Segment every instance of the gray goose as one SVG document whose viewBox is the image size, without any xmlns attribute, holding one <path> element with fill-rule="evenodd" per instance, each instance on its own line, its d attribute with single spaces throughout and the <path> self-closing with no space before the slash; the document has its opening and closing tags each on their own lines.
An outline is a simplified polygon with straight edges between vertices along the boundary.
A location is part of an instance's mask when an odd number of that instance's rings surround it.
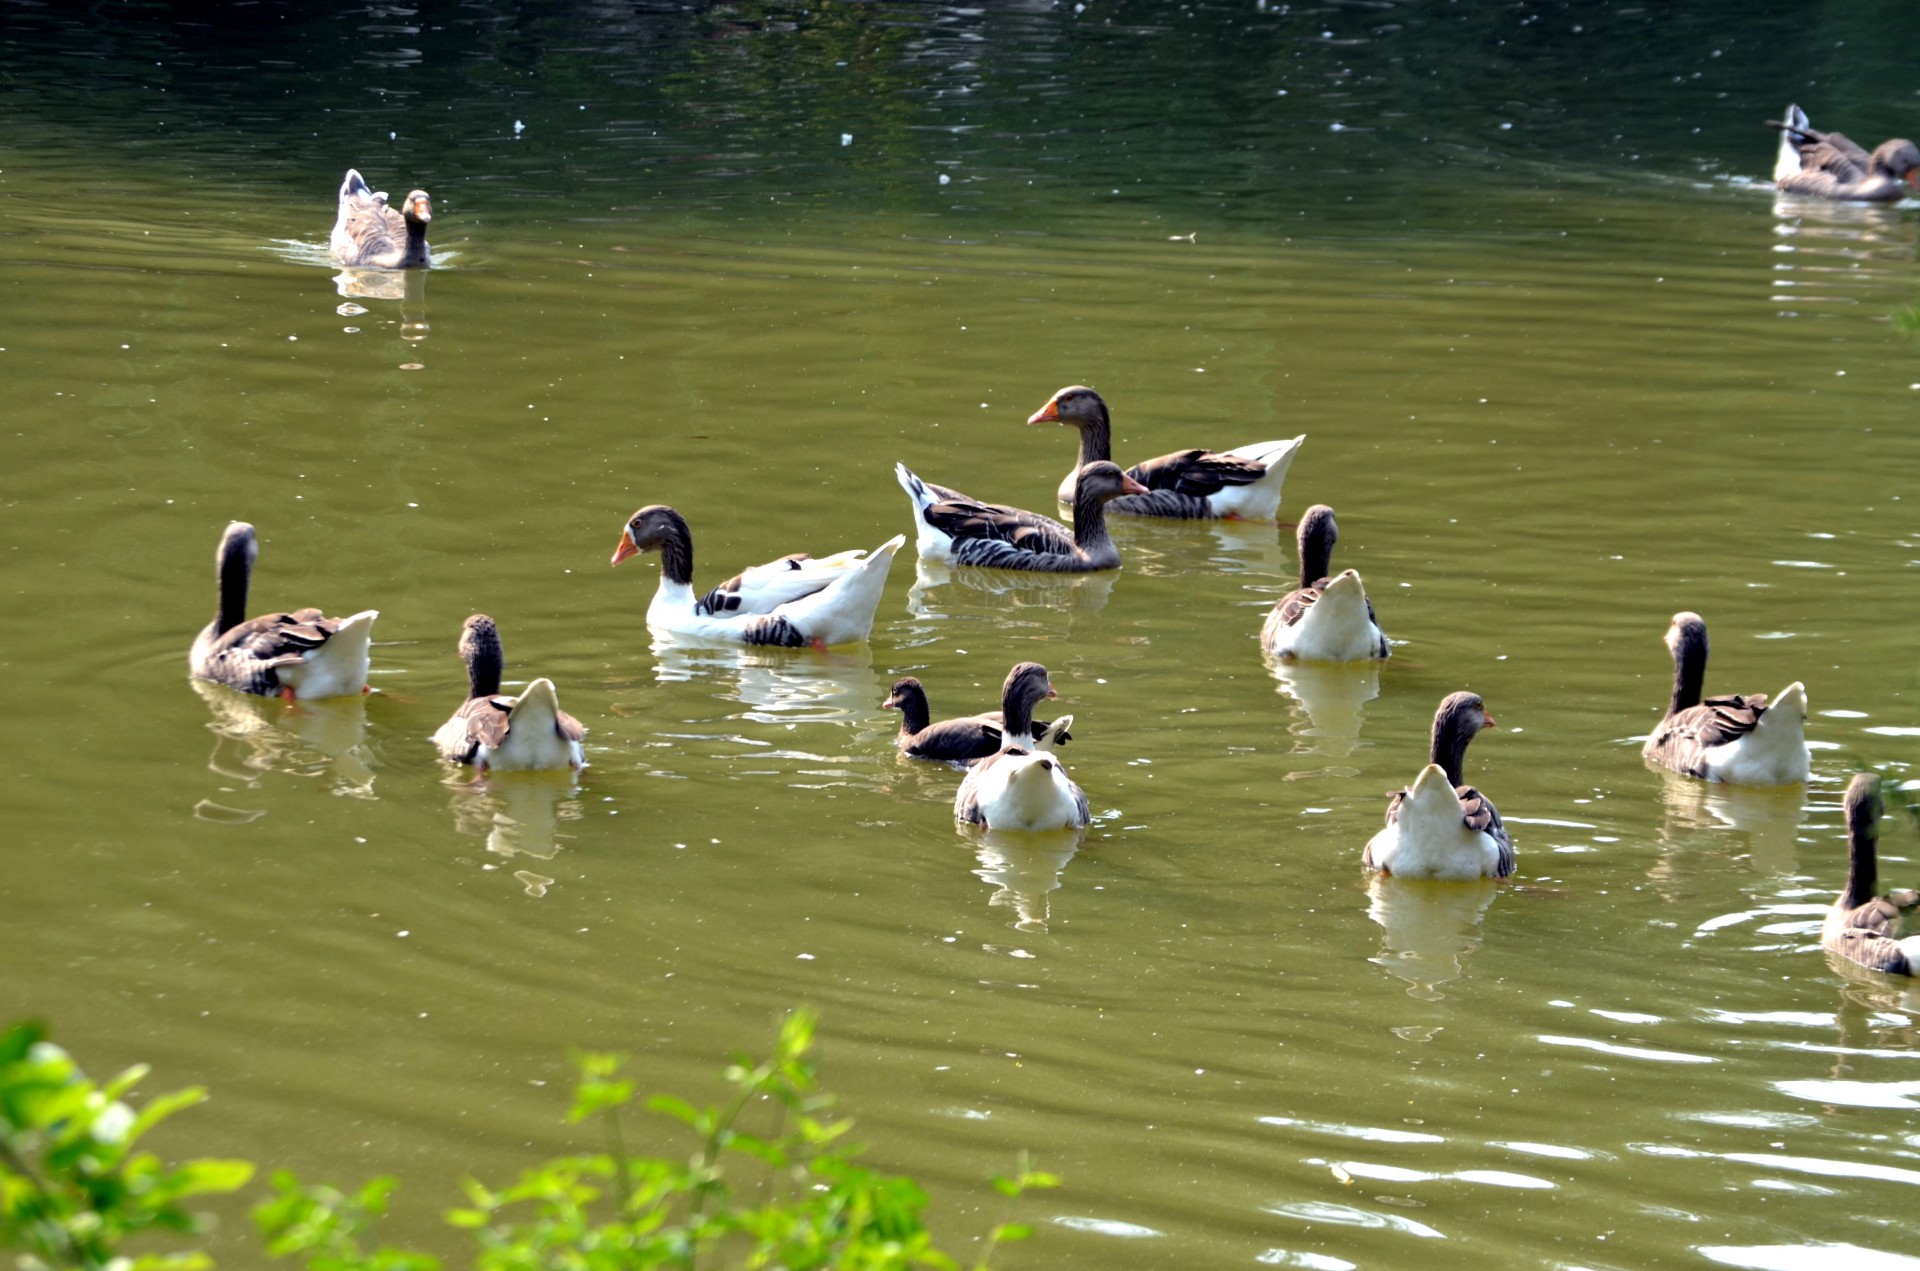
<svg viewBox="0 0 1920 1271">
<path fill-rule="evenodd" d="M 1665 638 L 1676 668 L 1671 699 L 1664 718 L 1644 744 L 1643 756 L 1687 775 L 1728 783 L 1776 785 L 1805 781 L 1809 774 L 1808 754 L 1803 735 L 1807 706 L 1804 684 L 1794 681 L 1770 701 L 1766 693 L 1702 698 L 1709 647 L 1705 621 L 1697 614 L 1685 610 L 1674 616 Z"/>
<path fill-rule="evenodd" d="M 1823 923 L 1822 944 L 1829 951 L 1874 971 L 1912 976 L 1920 966 L 1920 937 L 1896 938 L 1902 919 L 1902 911 L 1920 903 L 1920 893 L 1908 890 L 1873 896 L 1877 883 L 1877 835 L 1882 806 L 1878 777 L 1870 773 L 1855 774 L 1843 800 L 1849 840 L 1849 865 L 1846 885 L 1831 907 Z"/>
<path fill-rule="evenodd" d="M 919 556 L 953 564 L 1053 573 L 1079 573 L 1120 568 L 1121 556 L 1108 534 L 1104 506 L 1121 495 L 1145 493 L 1145 487 L 1125 474 L 1112 462 L 1095 462 L 1080 470 L 1074 494 L 1072 530 L 1052 518 L 1012 507 L 982 503 L 943 487 L 930 486 L 902 464 L 896 464 L 896 477 L 914 505 Z"/>
<path fill-rule="evenodd" d="M 1280 503 L 1285 476 L 1304 439 L 1304 434 L 1289 440 L 1254 443 L 1221 453 L 1198 448 L 1155 457 L 1125 469 L 1128 476 L 1146 487 L 1146 491 L 1113 500 L 1110 513 L 1176 519 L 1217 519 L 1274 520 Z M 1075 475 L 1089 463 L 1112 459 L 1110 412 L 1103 398 L 1092 388 L 1078 385 L 1062 388 L 1028 419 L 1029 425 L 1052 422 L 1078 429 L 1079 447 L 1077 465 L 1062 481 L 1056 494 L 1061 503 L 1073 502 Z"/>
<path fill-rule="evenodd" d="M 881 708 L 901 710 L 902 721 L 896 743 L 901 752 L 912 758 L 962 764 L 997 753 L 1009 732 L 1026 747 L 1045 748 L 1071 740 L 1071 735 L 1054 723 L 1032 717 L 1033 706 L 1056 695 L 1042 667 L 1029 663 L 1016 692 L 1002 694 L 1014 702 L 1015 712 L 991 711 L 968 717 L 930 722 L 930 707 L 924 687 L 918 679 L 910 676 L 897 679 Z"/>
<path fill-rule="evenodd" d="M 233 521 L 224 531 L 216 553 L 217 607 L 215 618 L 196 636 L 189 654 L 190 675 L 260 696 L 278 696 L 287 701 L 349 695 L 366 692 L 370 659 L 370 635 L 378 610 L 368 610 L 343 618 L 327 618 L 315 607 L 245 619 L 251 573 L 259 550 L 253 525 Z"/>
<path fill-rule="evenodd" d="M 1479 695 L 1458 691 L 1444 698 L 1433 719 L 1429 762 L 1410 787 L 1392 795 L 1383 828 L 1368 842 L 1363 854 L 1364 867 L 1396 876 L 1451 881 L 1507 877 L 1513 873 L 1518 862 L 1513 842 L 1492 802 L 1463 781 L 1462 768 L 1466 748 L 1478 731 L 1495 726 Z"/>
<path fill-rule="evenodd" d="M 547 678 L 536 678 L 517 696 L 500 694 L 504 657 L 497 626 L 488 615 L 474 614 L 465 621 L 457 648 L 468 669 L 469 697 L 432 736 L 443 758 L 453 763 L 471 764 L 482 771 L 584 768 L 584 726 L 558 707 L 555 685 Z"/>
<path fill-rule="evenodd" d="M 1338 662 L 1388 658 L 1391 652 L 1358 573 L 1350 569 L 1330 578 L 1332 550 L 1339 536 L 1333 508 L 1314 504 L 1302 518 L 1297 530 L 1301 586 L 1278 601 L 1269 613 L 1261 632 L 1262 647 L 1273 657 Z"/>
<path fill-rule="evenodd" d="M 1893 202 L 1920 188 L 1920 147 L 1903 137 L 1885 141 L 1870 152 L 1840 133 L 1810 129 L 1807 115 L 1796 105 L 1788 105 L 1785 121 L 1769 120 L 1766 125 L 1781 130 L 1781 139 L 1774 171 L 1775 185 L 1781 192 L 1838 201 Z"/>
<path fill-rule="evenodd" d="M 1035 832 L 1079 828 L 1090 823 L 1090 801 L 1054 756 L 1025 745 L 1008 731 L 1003 734 L 1001 750 L 972 764 L 955 795 L 954 815 L 958 822 L 983 825 L 989 829 Z M 1046 684 L 1046 697 L 1055 696 L 1044 666 L 1029 662 L 1013 666 L 1003 686 L 1002 713 L 1016 717 L 1033 680 Z M 1072 717 L 1064 717 L 1053 726 L 1062 729 Z"/>
<path fill-rule="evenodd" d="M 372 192 L 357 170 L 349 168 L 339 189 L 336 221 L 330 237 L 330 257 L 338 264 L 350 267 L 396 269 L 428 267 L 430 259 L 426 235 L 432 216 L 431 201 L 425 190 L 413 189 L 406 197 L 400 211 L 389 207 L 385 192 Z"/>
</svg>

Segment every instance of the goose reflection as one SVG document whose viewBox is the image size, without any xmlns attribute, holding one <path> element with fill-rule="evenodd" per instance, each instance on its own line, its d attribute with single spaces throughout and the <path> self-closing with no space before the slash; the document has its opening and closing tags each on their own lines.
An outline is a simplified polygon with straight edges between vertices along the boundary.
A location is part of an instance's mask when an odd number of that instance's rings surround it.
<svg viewBox="0 0 1920 1271">
<path fill-rule="evenodd" d="M 461 773 L 446 778 L 456 833 L 484 839 L 487 852 L 504 864 L 525 857 L 513 874 L 532 896 L 543 895 L 554 880 L 524 866 L 553 859 L 571 836 L 563 831 L 563 825 L 580 820 L 583 814 L 578 787 L 572 772 L 530 771 L 497 774 L 470 781 Z"/>
<path fill-rule="evenodd" d="M 874 703 L 886 694 L 881 679 L 867 658 L 833 651 L 822 652 L 746 647 L 731 643 L 700 647 L 678 639 L 655 639 L 655 676 L 661 683 L 704 682 L 728 685 L 728 695 L 749 708 L 744 717 L 762 723 L 826 722 L 855 723 L 874 728 Z"/>
<path fill-rule="evenodd" d="M 1380 662 L 1372 660 L 1347 663 L 1305 663 L 1267 657 L 1267 663 L 1278 684 L 1278 692 L 1294 700 L 1306 719 L 1289 725 L 1297 753 L 1316 753 L 1331 756 L 1347 756 L 1359 747 L 1364 704 L 1379 696 Z"/>
<path fill-rule="evenodd" d="M 1915 259 L 1916 230 L 1913 222 L 1894 207 L 1780 195 L 1774 201 L 1775 237 L 1771 300 L 1780 305 L 1782 316 L 1801 316 L 1802 312 L 1856 304 L 1879 297 L 1886 287 L 1904 287 Z"/>
<path fill-rule="evenodd" d="M 1062 873 L 1077 851 L 1086 833 L 1085 827 L 1073 830 L 1009 833 L 963 827 L 959 833 L 972 840 L 977 863 L 974 873 L 995 889 L 988 906 L 1011 908 L 1014 916 L 1013 927 L 1023 932 L 1046 933 L 1050 912 L 1049 893 L 1062 887 Z"/>
<path fill-rule="evenodd" d="M 374 773 L 366 743 L 366 698 L 360 695 L 286 703 L 276 699 L 246 694 L 212 682 L 194 679 L 188 681 L 206 705 L 211 716 L 208 727 L 218 737 L 207 765 L 217 775 L 252 787 L 263 774 L 271 772 L 300 777 L 330 776 L 335 794 L 373 800 Z"/>
<path fill-rule="evenodd" d="M 382 270 L 354 268 L 341 269 L 333 278 L 338 294 L 350 300 L 368 299 L 400 302 L 400 337 L 410 341 L 426 339 L 428 331 L 425 291 L 428 269 Z M 342 316 L 354 316 L 348 306 L 341 306 Z"/>
<path fill-rule="evenodd" d="M 1408 984 L 1408 996 L 1434 1002 L 1447 996 L 1438 987 L 1464 974 L 1464 959 L 1482 946 L 1481 921 L 1501 887 L 1495 880 L 1483 879 L 1466 882 L 1441 882 L 1376 875 L 1369 880 L 1369 917 L 1384 929 L 1380 953 L 1371 960 Z"/>
<path fill-rule="evenodd" d="M 1739 786 L 1693 779 L 1662 769 L 1662 798 L 1667 818 L 1662 838 L 1676 847 L 1698 833 L 1726 836 L 1719 840 L 1727 854 L 1747 854 L 1756 869 L 1775 875 L 1791 875 L 1798 869 L 1798 835 L 1803 816 L 1804 789 L 1798 786 L 1776 787 Z"/>
<path fill-rule="evenodd" d="M 1298 572 L 1289 565 L 1280 528 L 1272 521 L 1215 520 L 1178 522 L 1125 518 L 1120 543 L 1126 570 L 1142 576 L 1186 577 L 1197 571 L 1252 575 L 1264 582 Z"/>
<path fill-rule="evenodd" d="M 1049 611 L 1067 612 L 1070 623 L 1074 615 L 1097 612 L 1106 606 L 1119 572 L 1056 574 L 950 565 L 922 558 L 917 561 L 915 581 L 908 594 L 909 612 L 917 618 L 947 618 L 984 615 L 997 621 L 1013 620 L 1010 611 L 1033 610 L 1036 622 Z"/>
</svg>

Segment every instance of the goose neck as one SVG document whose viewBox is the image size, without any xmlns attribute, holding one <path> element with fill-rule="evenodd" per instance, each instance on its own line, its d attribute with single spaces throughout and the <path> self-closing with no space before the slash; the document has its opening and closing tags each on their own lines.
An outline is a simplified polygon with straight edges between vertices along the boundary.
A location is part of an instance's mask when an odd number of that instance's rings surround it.
<svg viewBox="0 0 1920 1271">
<path fill-rule="evenodd" d="M 1679 631 L 1673 651 L 1675 670 L 1674 683 L 1668 713 L 1671 716 L 1701 703 L 1709 648 L 1704 629 L 1688 625 Z"/>
</svg>

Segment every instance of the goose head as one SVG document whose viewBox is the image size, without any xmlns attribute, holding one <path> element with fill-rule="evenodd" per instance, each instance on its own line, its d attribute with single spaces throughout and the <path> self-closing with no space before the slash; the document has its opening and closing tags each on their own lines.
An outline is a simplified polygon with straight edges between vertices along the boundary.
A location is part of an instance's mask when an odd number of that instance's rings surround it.
<svg viewBox="0 0 1920 1271">
<path fill-rule="evenodd" d="M 1027 422 L 1031 425 L 1049 422 L 1080 428 L 1109 425 L 1110 419 L 1106 403 L 1096 391 L 1088 387 L 1076 385 L 1059 389 L 1042 408 L 1030 416 Z"/>
<path fill-rule="evenodd" d="M 1441 767 L 1454 786 L 1463 785 L 1462 768 L 1465 751 L 1475 735 L 1482 730 L 1496 727 L 1495 720 L 1486 710 L 1482 698 L 1472 692 L 1459 691 L 1445 697 L 1434 715 L 1431 738 L 1430 762 Z"/>
<path fill-rule="evenodd" d="M 1150 493 L 1147 487 L 1129 476 L 1113 462 L 1103 460 L 1087 464 L 1078 471 L 1074 502 L 1076 507 L 1089 500 L 1103 504 L 1123 495 L 1144 495 Z"/>
<path fill-rule="evenodd" d="M 504 667 L 503 650 L 496 623 L 485 614 L 473 614 L 465 621 L 456 649 L 468 669 L 470 684 L 469 698 L 498 694 Z"/>
<path fill-rule="evenodd" d="M 1870 160 L 1871 170 L 1920 190 L 1920 148 L 1908 139 L 1893 139 L 1882 143 L 1873 151 Z"/>
<path fill-rule="evenodd" d="M 402 205 L 402 212 L 405 219 L 411 224 L 425 225 L 431 222 L 432 216 L 430 197 L 424 190 L 414 189 L 408 193 Z"/>
<path fill-rule="evenodd" d="M 663 549 L 667 544 L 688 540 L 690 532 L 684 519 L 675 509 L 666 505 L 650 505 L 637 510 L 623 528 L 610 563 L 616 565 L 646 549 Z"/>
<path fill-rule="evenodd" d="M 1843 798 L 1843 808 L 1850 841 L 1856 849 L 1863 844 L 1870 845 L 1877 841 L 1878 823 L 1883 811 L 1883 803 L 1880 791 L 1880 777 L 1871 773 L 1860 773 L 1853 777 Z"/>
</svg>

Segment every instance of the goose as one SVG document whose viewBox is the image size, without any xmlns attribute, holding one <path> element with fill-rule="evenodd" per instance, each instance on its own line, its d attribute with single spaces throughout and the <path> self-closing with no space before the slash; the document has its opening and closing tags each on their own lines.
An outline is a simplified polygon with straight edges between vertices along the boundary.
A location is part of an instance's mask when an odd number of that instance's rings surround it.
<svg viewBox="0 0 1920 1271">
<path fill-rule="evenodd" d="M 1281 501 L 1283 481 L 1304 439 L 1304 434 L 1290 440 L 1255 443 L 1224 452 L 1194 449 L 1159 456 L 1126 469 L 1127 475 L 1147 488 L 1146 492 L 1114 500 L 1111 513 L 1179 519 L 1219 519 L 1274 520 Z M 1079 385 L 1063 388 L 1028 419 L 1028 425 L 1053 422 L 1079 430 L 1078 465 L 1060 484 L 1057 494 L 1061 503 L 1072 503 L 1076 472 L 1091 462 L 1111 460 L 1111 423 L 1107 405 L 1095 390 Z"/>
<path fill-rule="evenodd" d="M 1031 710 L 1038 702 L 1057 696 L 1038 664 L 1023 664 L 1030 669 L 1016 691 L 1008 695 L 1018 708 L 1017 712 L 995 711 L 930 724 L 930 706 L 922 683 L 912 676 L 897 679 L 881 708 L 901 710 L 903 719 L 895 744 L 908 757 L 961 764 L 992 755 L 1002 748 L 1003 738 L 1010 733 L 1020 745 L 1033 749 L 1047 749 L 1071 739 L 1063 723 L 1033 719 Z"/>
<path fill-rule="evenodd" d="M 350 695 L 367 691 L 371 629 L 379 611 L 369 609 L 344 618 L 326 618 L 317 607 L 244 619 L 251 573 L 258 554 L 257 533 L 251 524 L 235 521 L 226 526 L 216 552 L 217 606 L 215 618 L 196 636 L 190 651 L 190 675 L 254 694 L 279 697 L 288 701 Z"/>
<path fill-rule="evenodd" d="M 1362 862 L 1367 868 L 1395 876 L 1450 881 L 1508 877 L 1516 870 L 1515 847 L 1492 802 L 1462 780 L 1462 764 L 1467 746 L 1478 731 L 1495 726 L 1479 695 L 1457 691 L 1442 700 L 1433 720 L 1429 762 L 1410 787 L 1392 795 L 1383 827 L 1366 845 Z"/>
<path fill-rule="evenodd" d="M 1872 894 L 1877 884 L 1876 842 L 1882 806 L 1878 776 L 1863 772 L 1852 777 L 1843 802 L 1849 836 L 1849 864 L 1846 885 L 1829 910 L 1823 924 L 1822 943 L 1827 950 L 1873 970 L 1912 976 L 1920 966 L 1920 937 L 1894 938 L 1902 919 L 1902 911 L 1920 903 L 1920 894 L 1908 889 L 1877 897 Z"/>
<path fill-rule="evenodd" d="M 423 268 L 430 264 L 426 233 L 432 218 L 430 197 L 418 188 L 406 195 L 401 212 L 388 207 L 386 193 L 371 191 L 357 170 L 349 168 L 339 188 L 337 218 L 330 237 L 330 257 L 338 264 L 351 267 L 394 269 Z"/>
<path fill-rule="evenodd" d="M 1063 765 L 1051 753 L 1034 750 L 1009 731 L 1003 733 L 1000 750 L 973 763 L 955 795 L 954 814 L 957 822 L 983 825 L 992 830 L 1043 831 L 1080 828 L 1090 823 L 1090 806 L 1086 794 L 1069 778 Z M 1044 666 L 1029 662 L 1013 666 L 1003 686 L 1003 715 L 1018 719 L 1023 711 L 1023 695 L 1036 680 L 1047 685 L 1046 697 L 1055 696 Z M 1056 730 L 1064 721 L 1055 721 Z"/>
<path fill-rule="evenodd" d="M 944 487 L 930 486 L 902 464 L 896 464 L 896 477 L 914 505 L 918 553 L 923 558 L 955 564 L 1051 573 L 1077 573 L 1120 568 L 1120 553 L 1107 534 L 1104 505 L 1124 493 L 1144 493 L 1146 489 L 1111 462 L 1091 463 L 1082 471 L 1074 494 L 1072 530 L 1050 517 L 1005 506 L 981 503 Z"/>
<path fill-rule="evenodd" d="M 1332 550 L 1339 537 L 1333 508 L 1322 504 L 1312 506 L 1302 518 L 1297 531 L 1301 586 L 1278 601 L 1267 617 L 1261 631 L 1261 645 L 1272 657 L 1334 662 L 1389 658 L 1391 653 L 1359 574 L 1351 568 L 1329 579 Z"/>
<path fill-rule="evenodd" d="M 497 626 L 489 616 L 477 613 L 465 620 L 457 648 L 468 670 L 469 697 L 432 736 L 443 758 L 456 764 L 471 764 L 480 770 L 580 769 L 585 766 L 583 725 L 558 707 L 556 688 L 548 678 L 534 679 L 518 697 L 500 695 L 504 658 Z"/>
<path fill-rule="evenodd" d="M 1731 695 L 1701 699 L 1709 648 L 1706 625 L 1700 615 L 1685 611 L 1675 614 L 1665 638 L 1674 660 L 1675 672 L 1671 701 L 1663 720 L 1645 742 L 1643 756 L 1684 774 L 1714 781 L 1759 785 L 1778 785 L 1806 781 L 1810 772 L 1804 733 L 1807 704 L 1803 683 L 1792 682 L 1769 702 L 1767 694 Z"/>
<path fill-rule="evenodd" d="M 615 565 L 644 550 L 659 548 L 662 558 L 662 579 L 647 612 L 647 625 L 658 634 L 752 645 L 820 648 L 867 639 L 894 554 L 906 541 L 898 534 L 870 552 L 851 549 L 817 561 L 798 553 L 744 571 L 698 598 L 692 590 L 693 550 L 688 522 L 666 504 L 640 508 L 623 527 L 611 563 Z"/>
<path fill-rule="evenodd" d="M 1893 202 L 1920 188 L 1920 147 L 1901 137 L 1883 142 L 1870 153 L 1840 133 L 1811 130 L 1807 115 L 1797 105 L 1789 104 L 1783 121 L 1769 120 L 1766 125 L 1780 129 L 1781 137 L 1774 172 L 1775 186 L 1782 192 L 1840 201 Z"/>
</svg>

